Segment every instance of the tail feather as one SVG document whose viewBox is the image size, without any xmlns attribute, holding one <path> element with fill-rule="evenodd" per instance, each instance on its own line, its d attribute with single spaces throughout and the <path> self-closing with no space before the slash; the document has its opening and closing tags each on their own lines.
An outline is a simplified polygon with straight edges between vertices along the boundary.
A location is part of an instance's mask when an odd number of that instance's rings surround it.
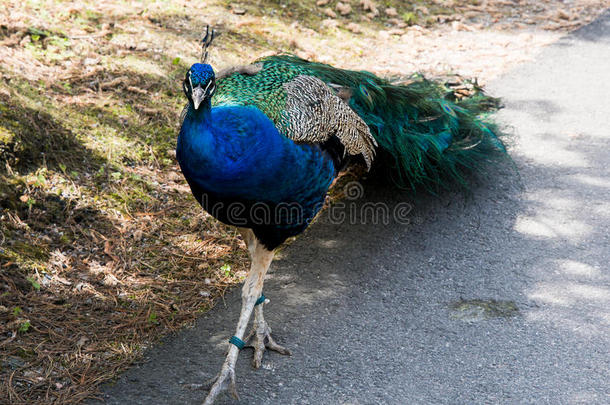
<svg viewBox="0 0 610 405">
<path fill-rule="evenodd" d="M 365 71 L 353 71 L 338 69 L 328 65 L 306 61 L 291 55 L 278 55 L 264 60 L 294 65 L 326 82 L 350 88 L 353 94 L 348 104 L 367 124 L 384 153 L 377 154 L 376 166 L 388 169 L 389 176 L 400 187 L 413 188 L 423 186 L 432 191 L 450 186 L 453 182 L 467 187 L 466 173 L 478 169 L 481 163 L 506 151 L 500 137 L 501 133 L 496 125 L 489 119 L 488 114 L 499 108 L 499 99 L 487 96 L 477 85 L 470 96 L 459 99 L 454 91 L 441 83 L 425 79 L 420 75 L 411 76 L 409 84 L 394 84 Z"/>
</svg>

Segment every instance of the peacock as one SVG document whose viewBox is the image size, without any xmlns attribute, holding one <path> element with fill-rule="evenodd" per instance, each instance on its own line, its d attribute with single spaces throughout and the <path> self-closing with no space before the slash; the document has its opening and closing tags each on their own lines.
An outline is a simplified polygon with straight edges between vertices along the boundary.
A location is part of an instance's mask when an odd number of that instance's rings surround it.
<svg viewBox="0 0 610 405">
<path fill-rule="evenodd" d="M 176 158 L 194 196 L 206 211 L 223 223 L 235 226 L 243 237 L 251 259 L 251 267 L 243 284 L 241 310 L 235 333 L 231 338 L 228 353 L 204 403 L 212 404 L 220 392 L 227 391 L 238 399 L 235 381 L 235 365 L 239 351 L 247 345 L 254 349 L 253 366 L 259 369 L 266 348 L 286 355 L 291 352 L 274 341 L 263 313 L 264 304 L 268 301 L 262 293 L 265 275 L 273 259 L 275 250 L 287 239 L 304 231 L 324 205 L 329 188 L 341 172 L 357 164 L 390 180 L 397 187 L 415 190 L 422 187 L 435 191 L 456 183 L 467 185 L 467 173 L 482 167 L 482 162 L 505 152 L 499 130 L 486 116 L 498 106 L 498 100 L 486 95 L 479 89 L 469 96 L 460 99 L 443 84 L 414 75 L 409 83 L 397 84 L 368 72 L 345 70 L 283 54 L 265 57 L 247 65 L 237 66 L 217 72 L 207 62 L 207 50 L 215 36 L 206 32 L 201 63 L 194 63 L 186 73 L 182 88 L 188 100 L 182 115 L 182 124 L 177 143 Z M 246 337 L 246 330 L 253 311 L 254 319 L 252 330 Z"/>
</svg>

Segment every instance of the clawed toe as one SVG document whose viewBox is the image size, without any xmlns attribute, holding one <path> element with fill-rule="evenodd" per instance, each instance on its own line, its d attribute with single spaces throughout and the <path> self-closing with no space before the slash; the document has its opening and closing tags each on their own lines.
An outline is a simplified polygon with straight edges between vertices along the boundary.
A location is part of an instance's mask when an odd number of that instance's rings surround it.
<svg viewBox="0 0 610 405">
<path fill-rule="evenodd" d="M 223 368 L 217 377 L 207 382 L 211 387 L 210 391 L 203 404 L 204 405 L 212 405 L 219 394 L 224 391 L 227 391 L 234 399 L 239 400 L 239 396 L 237 392 L 235 380 L 235 373 L 233 369 L 223 367 Z"/>
<path fill-rule="evenodd" d="M 266 341 L 265 346 L 267 349 L 272 350 L 284 355 L 290 355 L 292 354 L 290 350 L 276 343 L 269 333 L 266 337 Z"/>
<path fill-rule="evenodd" d="M 250 347 L 254 349 L 254 354 L 252 362 L 253 367 L 259 369 L 262 365 L 262 361 L 263 355 L 266 349 L 272 350 L 284 355 L 291 355 L 291 351 L 275 342 L 271 335 L 271 329 L 266 325 L 258 328 L 254 327 L 246 339 L 247 343 L 246 347 Z"/>
</svg>

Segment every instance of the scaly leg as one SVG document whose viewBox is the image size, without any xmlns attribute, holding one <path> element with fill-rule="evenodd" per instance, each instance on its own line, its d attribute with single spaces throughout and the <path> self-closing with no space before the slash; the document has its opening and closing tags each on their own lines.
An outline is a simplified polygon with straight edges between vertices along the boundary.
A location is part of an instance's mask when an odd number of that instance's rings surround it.
<svg viewBox="0 0 610 405">
<path fill-rule="evenodd" d="M 263 305 L 266 303 L 262 303 L 255 308 L 255 315 L 254 324 L 251 331 L 245 341 L 249 342 L 248 347 L 252 347 L 254 350 L 254 354 L 252 364 L 254 368 L 260 368 L 262 364 L 263 353 L 267 349 L 273 350 L 281 354 L 287 355 L 291 355 L 291 352 L 287 349 L 275 342 L 271 335 L 271 329 L 266 322 L 263 315 Z"/>
<path fill-rule="evenodd" d="M 292 355 L 289 350 L 277 344 L 271 336 L 271 329 L 265 321 L 263 313 L 263 305 L 269 301 L 265 300 L 262 304 L 255 306 L 255 317 L 252 329 L 245 340 L 249 344 L 246 346 L 254 349 L 254 354 L 252 364 L 254 368 L 260 368 L 262 364 L 262 359 L 265 349 L 270 349 L 285 355 Z M 257 240 L 251 229 L 245 228 L 237 228 L 242 236 L 252 256 L 257 244 Z"/>
<path fill-rule="evenodd" d="M 244 283 L 242 290 L 242 303 L 240 316 L 234 336 L 240 339 L 244 338 L 243 337 L 256 301 L 262 292 L 265 275 L 273 258 L 274 252 L 267 250 L 261 243 L 249 243 L 248 247 L 252 257 L 252 262 L 250 271 Z M 204 405 L 212 405 L 218 394 L 227 389 L 231 395 L 238 400 L 238 396 L 235 384 L 235 365 L 239 351 L 239 348 L 234 345 L 230 345 L 228 354 L 217 378 L 204 402 Z"/>
</svg>

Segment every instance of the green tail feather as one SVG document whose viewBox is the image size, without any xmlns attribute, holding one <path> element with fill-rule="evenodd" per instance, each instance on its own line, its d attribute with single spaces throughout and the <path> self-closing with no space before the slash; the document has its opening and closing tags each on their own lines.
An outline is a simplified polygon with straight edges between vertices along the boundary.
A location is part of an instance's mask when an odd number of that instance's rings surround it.
<svg viewBox="0 0 610 405">
<path fill-rule="evenodd" d="M 483 161 L 502 154 L 506 151 L 498 136 L 503 134 L 486 116 L 499 108 L 499 100 L 485 95 L 478 87 L 472 96 L 457 101 L 453 91 L 447 87 L 419 76 L 412 77 L 413 81 L 405 85 L 393 84 L 368 72 L 341 70 L 328 65 L 306 61 L 292 55 L 280 55 L 261 59 L 266 68 L 269 64 L 288 65 L 286 71 L 278 66 L 279 70 L 290 76 L 300 74 L 310 74 L 328 83 L 332 83 L 351 88 L 353 93 L 349 104 L 369 126 L 373 135 L 385 153 L 379 153 L 375 165 L 387 168 L 393 181 L 400 187 L 414 188 L 421 185 L 431 191 L 447 187 L 454 183 L 467 187 L 466 173 L 477 169 Z"/>
</svg>

